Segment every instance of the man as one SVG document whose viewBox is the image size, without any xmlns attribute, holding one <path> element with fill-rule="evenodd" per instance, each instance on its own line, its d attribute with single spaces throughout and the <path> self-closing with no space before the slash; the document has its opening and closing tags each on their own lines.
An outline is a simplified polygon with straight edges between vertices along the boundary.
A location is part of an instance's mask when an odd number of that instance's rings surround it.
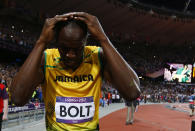
<svg viewBox="0 0 195 131">
<path fill-rule="evenodd" d="M 7 120 L 8 108 L 8 96 L 5 85 L 0 83 L 0 129 L 1 131 L 2 124 L 2 120 Z"/>
<path fill-rule="evenodd" d="M 32 95 L 33 92 L 38 84 L 42 83 L 42 88 L 46 110 L 46 126 L 47 130 L 98 130 L 99 120 L 98 115 L 99 107 L 100 89 L 102 82 L 102 75 L 106 79 L 112 82 L 125 99 L 130 100 L 136 99 L 140 95 L 139 84 L 139 80 L 136 74 L 116 50 L 104 32 L 97 18 L 90 14 L 82 12 L 74 12 L 61 15 L 57 15 L 53 18 L 46 19 L 46 21 L 39 39 L 37 41 L 34 48 L 13 80 L 11 88 L 11 96 L 15 104 L 21 106 L 25 104 Z M 89 31 L 91 35 L 99 41 L 101 47 L 89 46 L 85 46 L 88 32 Z M 45 50 L 47 45 L 55 38 L 58 47 L 55 49 L 49 49 Z"/>
<path fill-rule="evenodd" d="M 189 103 L 190 113 L 190 117 L 194 116 L 195 102 L 195 95 L 191 95 L 189 99 Z"/>
<path fill-rule="evenodd" d="M 137 104 L 137 100 L 132 100 L 134 101 L 125 101 L 125 103 L 127 107 L 127 112 L 126 121 L 126 125 L 131 124 L 133 124 L 134 120 L 134 113 L 137 107 L 136 107 L 138 103 Z M 131 118 L 130 115 L 130 108 L 131 110 Z"/>
</svg>

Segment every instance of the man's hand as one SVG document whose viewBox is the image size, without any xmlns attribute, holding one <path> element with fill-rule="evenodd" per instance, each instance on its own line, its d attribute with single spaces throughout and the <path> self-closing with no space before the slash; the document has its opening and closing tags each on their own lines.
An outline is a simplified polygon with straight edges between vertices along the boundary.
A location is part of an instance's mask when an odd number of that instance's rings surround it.
<svg viewBox="0 0 195 131">
<path fill-rule="evenodd" d="M 77 20 L 80 20 L 86 23 L 91 34 L 96 38 L 98 39 L 96 40 L 103 41 L 107 39 L 107 38 L 101 25 L 97 17 L 87 13 L 83 12 L 73 12 L 72 15 L 73 13 L 73 18 Z"/>
<path fill-rule="evenodd" d="M 65 21 L 69 19 L 67 18 L 73 18 L 73 13 L 66 13 L 68 14 L 58 15 L 54 16 L 56 17 L 51 18 L 47 18 L 43 27 L 40 37 L 38 41 L 45 44 L 49 44 L 54 38 L 54 33 L 53 29 L 56 23 L 60 21 Z"/>
<path fill-rule="evenodd" d="M 3 120 L 8 120 L 7 114 L 5 113 L 4 112 L 2 119 Z"/>
</svg>

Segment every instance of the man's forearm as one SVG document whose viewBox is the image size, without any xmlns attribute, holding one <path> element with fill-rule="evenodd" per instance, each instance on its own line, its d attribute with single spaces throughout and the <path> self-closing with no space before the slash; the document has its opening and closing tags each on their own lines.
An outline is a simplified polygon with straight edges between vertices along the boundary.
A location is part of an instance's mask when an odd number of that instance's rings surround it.
<svg viewBox="0 0 195 131">
<path fill-rule="evenodd" d="M 5 99 L 3 100 L 4 104 L 4 109 L 3 112 L 4 110 L 4 115 L 6 115 L 7 117 L 8 111 L 8 99 Z"/>
<path fill-rule="evenodd" d="M 104 55 L 104 57 L 106 61 L 106 63 L 109 68 L 106 69 L 108 69 L 110 73 L 112 78 L 112 82 L 113 82 L 115 86 L 125 99 L 130 100 L 132 100 L 136 98 L 140 95 L 140 90 L 139 88 L 140 84 L 139 79 L 136 73 L 122 57 L 114 47 L 108 38 L 105 37 L 105 39 L 101 41 L 101 45 L 103 49 Z"/>
<path fill-rule="evenodd" d="M 32 95 L 33 91 L 37 85 L 41 82 L 43 78 L 42 75 L 40 68 L 41 64 L 41 59 L 45 46 L 44 44 L 38 41 L 30 54 L 20 69 L 16 76 L 15 76 L 11 85 L 11 97 L 13 101 L 16 105 L 24 105 Z"/>
</svg>

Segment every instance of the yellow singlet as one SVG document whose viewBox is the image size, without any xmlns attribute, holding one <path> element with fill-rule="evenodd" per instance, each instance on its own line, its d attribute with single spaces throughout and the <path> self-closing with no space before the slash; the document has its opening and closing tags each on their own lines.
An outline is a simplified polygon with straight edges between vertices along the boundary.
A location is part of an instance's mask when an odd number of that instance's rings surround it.
<svg viewBox="0 0 195 131">
<path fill-rule="evenodd" d="M 100 47 L 92 46 L 85 46 L 84 53 L 84 59 L 80 66 L 74 71 L 70 70 L 64 70 L 61 65 L 60 56 L 58 49 L 48 49 L 44 52 L 45 54 L 45 81 L 42 87 L 43 94 L 46 111 L 46 129 L 49 130 L 56 131 L 54 130 L 60 131 L 69 130 L 73 131 L 78 130 L 96 130 L 99 123 L 99 104 L 100 88 L 102 83 L 100 54 L 99 51 Z"/>
</svg>

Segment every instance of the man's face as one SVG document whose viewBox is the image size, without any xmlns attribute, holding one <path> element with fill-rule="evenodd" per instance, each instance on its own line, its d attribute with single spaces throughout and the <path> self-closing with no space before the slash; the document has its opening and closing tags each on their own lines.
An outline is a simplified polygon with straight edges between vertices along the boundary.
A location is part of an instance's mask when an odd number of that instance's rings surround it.
<svg viewBox="0 0 195 131">
<path fill-rule="evenodd" d="M 73 28 L 69 27 L 65 27 L 63 28 L 62 28 L 59 34 L 58 43 L 58 48 L 60 53 L 61 59 L 61 60 L 65 66 L 65 68 L 68 68 L 75 69 L 81 64 L 83 57 L 84 48 L 86 41 L 86 37 L 85 37 L 83 32 L 81 28 L 75 27 Z"/>
</svg>

